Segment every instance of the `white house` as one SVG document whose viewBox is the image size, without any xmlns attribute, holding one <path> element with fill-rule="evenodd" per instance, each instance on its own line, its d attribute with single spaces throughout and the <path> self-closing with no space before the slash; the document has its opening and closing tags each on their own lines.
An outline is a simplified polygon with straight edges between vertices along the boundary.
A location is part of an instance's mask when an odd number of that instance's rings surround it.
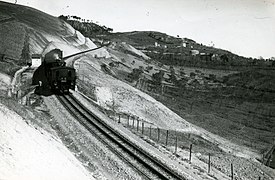
<svg viewBox="0 0 275 180">
<path fill-rule="evenodd" d="M 192 56 L 195 56 L 199 54 L 200 53 L 199 50 L 192 50 L 190 51 Z"/>
<path fill-rule="evenodd" d="M 41 54 L 32 54 L 31 59 L 32 57 L 32 63 L 31 67 L 36 67 L 40 66 L 42 62 L 42 58 Z"/>
</svg>

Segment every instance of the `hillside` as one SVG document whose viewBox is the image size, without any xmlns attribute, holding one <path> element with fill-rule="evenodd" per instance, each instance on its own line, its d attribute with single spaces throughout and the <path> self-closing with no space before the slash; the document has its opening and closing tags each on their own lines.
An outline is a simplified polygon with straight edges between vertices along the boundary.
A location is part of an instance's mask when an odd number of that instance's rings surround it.
<svg viewBox="0 0 275 180">
<path fill-rule="evenodd" d="M 244 88 L 249 89 L 263 93 L 265 92 L 268 93 L 274 93 L 275 91 L 275 70 L 252 70 L 248 71 L 245 71 L 238 74 L 236 74 L 229 76 L 228 77 L 226 81 L 227 84 L 239 87 L 243 87 Z M 271 99 L 266 98 L 262 100 L 265 101 L 265 102 L 271 100 L 272 102 L 272 99 Z"/>
</svg>

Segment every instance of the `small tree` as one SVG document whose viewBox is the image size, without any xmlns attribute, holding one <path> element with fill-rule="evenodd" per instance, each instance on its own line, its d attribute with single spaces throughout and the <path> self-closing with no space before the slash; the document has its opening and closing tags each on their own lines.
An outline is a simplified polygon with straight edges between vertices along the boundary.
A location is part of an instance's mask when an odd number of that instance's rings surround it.
<svg viewBox="0 0 275 180">
<path fill-rule="evenodd" d="M 140 68 L 137 68 L 133 69 L 133 71 L 129 74 L 129 78 L 132 80 L 138 80 L 143 72 L 144 71 Z"/>
<path fill-rule="evenodd" d="M 107 28 L 108 33 L 109 32 L 113 32 L 113 29 L 111 28 Z"/>
<path fill-rule="evenodd" d="M 152 78 L 155 84 L 156 83 L 157 85 L 161 85 L 161 84 L 164 78 L 164 72 L 165 71 L 161 70 L 159 72 L 152 75 Z"/>
<path fill-rule="evenodd" d="M 58 18 L 63 20 L 66 21 L 68 20 L 69 16 L 60 15 Z"/>
<path fill-rule="evenodd" d="M 148 72 L 153 69 L 153 66 L 147 66 L 145 70 L 147 72 Z"/>
<path fill-rule="evenodd" d="M 27 36 L 24 43 L 24 46 L 21 53 L 21 57 L 20 59 L 22 64 L 26 64 L 30 62 L 31 62 L 31 58 L 29 46 L 28 40 L 29 42 L 29 37 Z"/>
</svg>

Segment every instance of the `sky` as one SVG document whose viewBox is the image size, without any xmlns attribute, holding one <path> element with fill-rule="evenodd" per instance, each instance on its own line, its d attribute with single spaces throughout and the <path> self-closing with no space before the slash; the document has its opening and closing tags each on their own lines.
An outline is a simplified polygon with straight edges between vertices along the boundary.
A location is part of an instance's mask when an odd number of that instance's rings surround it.
<svg viewBox="0 0 275 180">
<path fill-rule="evenodd" d="M 162 32 L 170 35 L 190 38 L 205 45 L 214 45 L 215 47 L 225 49 L 242 56 L 257 58 L 261 56 L 265 58 L 275 57 L 275 0 L 137 0 L 44 0 L 4 0 L 4 1 L 33 7 L 55 16 L 64 15 L 75 15 L 85 19 L 88 19 L 114 29 L 114 32 L 139 31 L 149 30 Z"/>
</svg>

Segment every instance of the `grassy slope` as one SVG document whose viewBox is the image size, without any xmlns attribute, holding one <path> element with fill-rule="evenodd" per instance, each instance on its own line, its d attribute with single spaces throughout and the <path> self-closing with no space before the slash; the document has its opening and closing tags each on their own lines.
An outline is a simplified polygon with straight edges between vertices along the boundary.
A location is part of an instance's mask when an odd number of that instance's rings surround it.
<svg viewBox="0 0 275 180">
<path fill-rule="evenodd" d="M 246 99 L 238 98 L 230 93 L 228 97 L 225 96 L 227 92 L 215 90 L 205 93 L 190 91 L 182 92 L 181 97 L 161 96 L 156 96 L 151 94 L 175 112 L 190 122 L 232 141 L 237 144 L 244 145 L 256 150 L 260 153 L 262 153 L 270 147 L 274 141 L 275 131 L 275 113 L 274 102 L 265 102 L 260 98 L 256 101 L 253 102 Z M 243 94 L 246 92 L 241 92 L 239 93 Z M 233 90 L 233 92 L 237 90 Z"/>
<path fill-rule="evenodd" d="M 257 91 L 261 91 L 262 93 L 267 92 L 274 93 L 275 91 L 275 69 L 273 70 L 262 70 L 258 69 L 260 70 L 251 70 L 243 72 L 229 76 L 228 80 L 226 83 L 229 85 L 237 86 L 241 87 L 246 88 Z M 270 99 L 268 100 L 273 100 L 271 99 Z"/>
<path fill-rule="evenodd" d="M 202 92 L 194 90 L 182 90 L 179 95 L 174 96 L 174 101 L 169 97 L 158 97 L 158 99 L 174 111 L 191 122 L 221 136 L 231 140 L 235 143 L 245 145 L 254 149 L 261 153 L 267 150 L 274 143 L 275 131 L 275 95 L 274 70 L 252 70 L 229 75 L 227 80 L 225 82 L 226 86 L 223 88 L 218 88 Z"/>
<path fill-rule="evenodd" d="M 3 2 L 0 2 L 0 12 L 10 17 L 12 17 L 16 19 L 16 21 L 24 24 L 27 26 L 37 30 L 44 31 L 49 32 L 47 33 L 57 34 L 57 35 L 63 30 L 61 21 L 59 21 L 59 19 L 55 17 L 38 10 L 25 6 L 12 4 Z"/>
</svg>

